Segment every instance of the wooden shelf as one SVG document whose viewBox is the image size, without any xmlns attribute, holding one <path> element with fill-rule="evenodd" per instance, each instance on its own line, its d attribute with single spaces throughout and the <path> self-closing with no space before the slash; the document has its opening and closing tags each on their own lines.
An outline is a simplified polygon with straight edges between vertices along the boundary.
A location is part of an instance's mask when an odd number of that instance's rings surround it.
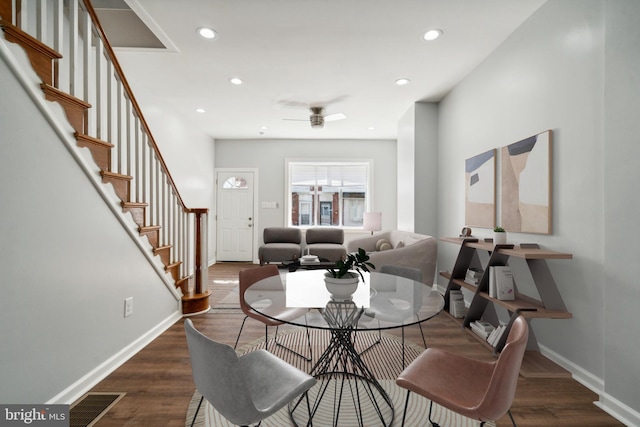
<svg viewBox="0 0 640 427">
<path fill-rule="evenodd" d="M 571 259 L 573 258 L 572 254 L 553 251 L 538 248 L 530 247 L 526 244 L 519 245 L 499 245 L 497 252 L 510 256 L 525 259 Z M 466 243 L 466 246 L 491 252 L 495 250 L 495 245 L 491 242 L 485 242 L 478 239 L 460 238 L 453 238 L 445 237 L 440 239 L 442 241 L 461 245 Z M 511 248 L 506 248 L 501 246 L 514 246 Z"/>
<path fill-rule="evenodd" d="M 525 352 L 520 371 L 520 375 L 526 378 L 571 378 L 573 374 L 547 358 L 538 351 L 529 350 Z M 468 327 L 463 327 L 464 331 L 470 335 L 486 348 L 494 353 L 496 349 L 476 334 Z M 463 319 L 453 317 L 448 311 L 443 311 L 446 315 L 458 323 L 462 326 Z"/>
<path fill-rule="evenodd" d="M 497 245 L 474 238 L 444 237 L 441 241 L 461 245 L 452 273 L 441 271 L 439 275 L 449 281 L 445 293 L 445 309 L 449 309 L 449 297 L 450 291 L 464 288 L 474 295 L 464 319 L 455 319 L 461 322 L 465 330 L 490 350 L 500 352 L 505 343 L 509 330 L 507 329 L 495 348 L 473 332 L 469 326 L 472 322 L 482 319 L 496 321 L 496 311 L 485 312 L 489 306 L 502 307 L 510 313 L 509 328 L 515 318 L 521 316 L 527 319 L 543 318 L 552 319 L 572 319 L 572 314 L 566 310 L 551 274 L 546 263 L 546 259 L 573 259 L 571 254 L 541 249 L 537 244 Z M 489 266 L 506 266 L 510 257 L 525 259 L 541 300 L 536 299 L 516 291 L 514 300 L 500 300 L 489 296 Z M 548 377 L 567 376 L 567 371 L 540 355 L 533 331 L 529 337 L 527 349 L 521 372 L 523 376 L 534 377 Z M 477 286 L 465 281 L 466 272 L 471 267 L 482 268 L 484 273 Z M 477 252 L 479 250 L 489 252 L 489 259 L 483 267 Z"/>
</svg>

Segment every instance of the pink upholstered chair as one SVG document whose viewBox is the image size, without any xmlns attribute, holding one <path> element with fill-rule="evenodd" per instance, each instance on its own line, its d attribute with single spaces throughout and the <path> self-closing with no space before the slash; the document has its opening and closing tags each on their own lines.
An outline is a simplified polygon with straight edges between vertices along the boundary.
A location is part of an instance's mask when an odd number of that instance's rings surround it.
<svg viewBox="0 0 640 427">
<path fill-rule="evenodd" d="M 418 356 L 397 378 L 396 383 L 407 390 L 407 397 L 403 417 L 404 424 L 410 392 L 414 392 L 431 400 L 428 418 L 433 426 L 438 427 L 431 419 L 433 402 L 458 413 L 481 422 L 481 427 L 487 421 L 499 419 L 507 412 L 513 424 L 516 425 L 510 411 L 510 407 L 514 398 L 520 369 L 528 338 L 528 324 L 522 316 L 518 316 L 513 323 L 505 345 L 497 360 L 492 362 L 479 361 L 439 349 L 430 348 Z"/>
<path fill-rule="evenodd" d="M 253 286 L 258 281 L 272 277 L 273 281 L 272 285 L 274 290 L 282 290 L 282 284 L 278 269 L 275 265 L 268 265 L 239 271 L 239 301 L 241 310 L 246 314 L 238 334 L 234 348 L 236 348 L 244 325 L 248 316 L 265 324 L 265 347 L 268 342 L 268 326 L 276 326 L 276 332 L 274 340 L 277 345 L 303 358 L 309 362 L 312 357 L 310 339 L 308 330 L 306 331 L 308 340 L 309 352 L 308 356 L 303 355 L 281 344 L 277 340 L 278 326 L 283 324 L 283 321 L 277 321 L 273 319 L 293 320 L 305 316 L 308 311 L 306 308 L 287 308 L 285 302 L 284 291 L 279 293 L 280 299 L 270 301 L 271 305 L 265 308 L 264 313 L 273 317 L 268 317 L 252 309 L 247 303 L 244 296 L 246 290 Z M 269 290 L 270 283 L 266 283 L 265 290 Z"/>
</svg>

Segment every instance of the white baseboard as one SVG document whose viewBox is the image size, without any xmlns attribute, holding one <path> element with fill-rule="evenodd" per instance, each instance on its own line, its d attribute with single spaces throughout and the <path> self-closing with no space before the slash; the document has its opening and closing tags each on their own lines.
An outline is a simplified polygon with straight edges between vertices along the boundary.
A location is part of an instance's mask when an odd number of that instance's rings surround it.
<svg viewBox="0 0 640 427">
<path fill-rule="evenodd" d="M 49 400 L 46 404 L 71 404 L 81 397 L 97 384 L 122 365 L 179 320 L 182 316 L 181 312 L 175 312 L 153 328 L 133 342 L 108 359 L 61 392 Z"/>
<path fill-rule="evenodd" d="M 544 356 L 571 372 L 574 379 L 595 393 L 599 396 L 599 400 L 594 402 L 594 404 L 621 422 L 628 426 L 640 426 L 640 412 L 636 411 L 605 392 L 604 381 L 598 377 L 555 352 L 544 346 L 539 344 L 540 351 Z"/>
</svg>

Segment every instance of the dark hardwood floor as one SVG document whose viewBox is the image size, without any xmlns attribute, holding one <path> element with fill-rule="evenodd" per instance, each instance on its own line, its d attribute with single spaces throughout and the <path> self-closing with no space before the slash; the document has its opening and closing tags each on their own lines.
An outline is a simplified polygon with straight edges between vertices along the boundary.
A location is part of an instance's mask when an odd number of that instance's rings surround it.
<svg viewBox="0 0 640 427">
<path fill-rule="evenodd" d="M 125 396 L 95 425 L 99 427 L 148 426 L 184 426 L 187 408 L 194 390 L 186 341 L 183 329 L 183 322 L 179 321 L 135 356 L 92 389 L 93 392 L 127 392 Z M 622 425 L 592 403 L 599 397 L 571 378 L 540 379 L 520 377 L 512 412 L 519 427 L 561 426 L 576 427 L 596 426 L 603 427 Z M 446 315 L 441 314 L 423 325 L 428 346 L 443 348 L 473 357 L 490 360 L 493 356 L 472 337 L 460 329 L 459 325 Z M 191 317 L 197 328 L 214 339 L 233 345 L 243 318 L 239 309 L 216 309 L 205 314 Z M 243 263 L 219 263 L 209 268 L 209 281 L 212 292 L 211 305 L 215 306 L 237 283 L 237 271 L 256 266 Z M 240 345 L 262 336 L 264 329 L 263 324 L 248 320 L 241 337 Z M 409 327 L 405 329 L 406 340 L 421 343 L 420 333 L 418 327 Z M 506 416 L 496 422 L 499 427 L 512 425 Z M 428 425 L 425 414 L 424 426 Z"/>
</svg>

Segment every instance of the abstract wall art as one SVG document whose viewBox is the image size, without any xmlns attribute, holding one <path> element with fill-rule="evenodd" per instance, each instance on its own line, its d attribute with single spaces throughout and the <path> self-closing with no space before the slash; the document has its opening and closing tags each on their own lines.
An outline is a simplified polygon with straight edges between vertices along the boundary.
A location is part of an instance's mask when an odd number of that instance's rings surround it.
<svg viewBox="0 0 640 427">
<path fill-rule="evenodd" d="M 465 160 L 465 225 L 492 228 L 495 226 L 496 207 L 495 175 L 496 169 L 496 150 L 492 149 Z"/>
<path fill-rule="evenodd" d="M 551 234 L 551 216 L 552 186 L 551 161 L 552 131 L 548 130 L 541 133 L 501 148 L 501 176 L 500 225 L 508 231 L 547 234 Z"/>
</svg>

